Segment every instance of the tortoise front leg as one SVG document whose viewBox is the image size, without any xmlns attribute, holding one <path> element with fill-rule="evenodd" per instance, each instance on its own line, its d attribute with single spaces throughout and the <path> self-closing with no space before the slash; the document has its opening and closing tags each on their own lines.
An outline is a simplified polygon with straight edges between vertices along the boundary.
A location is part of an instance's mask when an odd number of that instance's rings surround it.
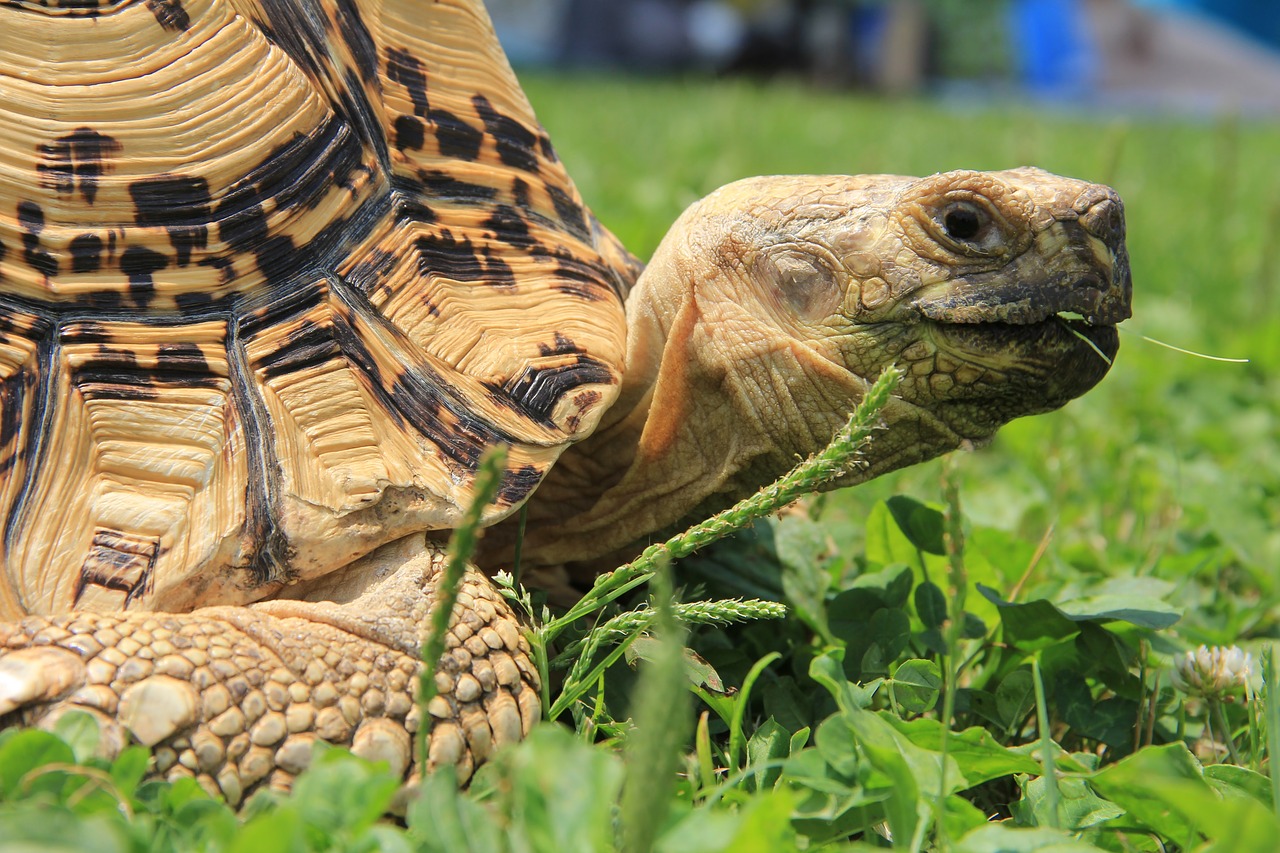
<svg viewBox="0 0 1280 853">
<path fill-rule="evenodd" d="M 243 607 L 205 608 L 189 614 L 77 612 L 0 625 L 0 723 L 48 725 L 71 709 L 90 712 L 102 724 L 105 747 L 116 751 L 130 738 L 153 749 L 153 774 L 171 779 L 192 775 L 209 791 L 235 804 L 263 785 L 284 789 L 309 762 L 315 740 L 346 746 L 364 758 L 387 761 L 398 776 L 417 770 L 414 736 L 421 724 L 414 699 L 418 675 L 417 632 L 432 596 L 428 577 L 416 602 L 399 601 L 397 611 L 370 609 L 377 592 L 344 604 L 284 600 Z M 522 738 L 539 716 L 539 681 L 528 657 L 529 648 L 508 608 L 486 577 L 474 571 L 467 574 L 436 676 L 439 694 L 430 704 L 429 768 L 452 763 L 464 781 L 496 746 Z"/>
</svg>

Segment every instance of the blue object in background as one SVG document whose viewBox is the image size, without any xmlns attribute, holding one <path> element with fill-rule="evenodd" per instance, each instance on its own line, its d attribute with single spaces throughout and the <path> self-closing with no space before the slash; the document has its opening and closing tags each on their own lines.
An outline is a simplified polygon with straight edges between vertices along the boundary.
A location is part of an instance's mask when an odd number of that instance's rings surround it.
<svg viewBox="0 0 1280 853">
<path fill-rule="evenodd" d="M 1177 7 L 1208 16 L 1227 24 L 1242 32 L 1275 48 L 1280 48 L 1280 4 L 1275 0 L 1135 0 L 1137 5 L 1151 7 Z"/>
<path fill-rule="evenodd" d="M 1009 33 L 1011 53 L 1023 85 L 1035 95 L 1043 97 L 1069 97 L 1084 94 L 1092 87 L 1096 58 L 1085 29 L 1081 5 L 1073 0 L 1014 0 L 1010 7 Z"/>
</svg>

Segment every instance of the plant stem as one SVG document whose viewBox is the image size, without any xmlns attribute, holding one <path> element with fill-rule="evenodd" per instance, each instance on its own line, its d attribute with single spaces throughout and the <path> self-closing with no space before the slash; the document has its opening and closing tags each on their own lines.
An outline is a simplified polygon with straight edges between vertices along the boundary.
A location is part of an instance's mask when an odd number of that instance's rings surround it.
<svg viewBox="0 0 1280 853">
<path fill-rule="evenodd" d="M 513 588 L 518 587 L 521 581 L 521 574 L 523 541 L 526 532 L 528 509 L 527 502 L 518 509 L 518 524 L 514 546 L 511 571 L 513 578 L 512 582 Z"/>
<path fill-rule="evenodd" d="M 967 574 L 963 558 L 964 541 L 959 493 L 950 461 L 944 465 L 943 485 L 944 497 L 947 506 L 945 518 L 944 543 L 948 556 L 951 597 L 946 634 L 946 655 L 943 671 L 943 734 L 940 754 L 939 793 L 935 803 L 935 817 L 940 849 L 949 849 L 944 816 L 947 787 L 947 765 L 952 719 L 954 715 L 956 691 L 963 662 L 959 648 L 964 622 L 964 609 L 967 587 Z"/>
<path fill-rule="evenodd" d="M 448 544 L 445 565 L 435 585 L 435 601 L 421 645 L 421 658 L 424 664 L 419 677 L 418 700 L 421 718 L 418 734 L 421 765 L 425 772 L 428 760 L 430 721 L 428 706 L 437 693 L 434 677 L 445 646 L 445 639 L 457 600 L 463 578 L 475 549 L 483 511 L 493 500 L 498 490 L 505 467 L 507 449 L 503 444 L 491 448 L 481 457 L 473 484 L 472 501 L 452 535 Z"/>
<path fill-rule="evenodd" d="M 1266 736 L 1266 745 L 1270 774 L 1274 813 L 1280 818 L 1280 675 L 1277 671 L 1276 660 L 1276 651 L 1280 645 L 1273 644 L 1262 654 L 1263 690 Z"/>
<path fill-rule="evenodd" d="M 1060 797 L 1056 775 L 1056 768 L 1053 753 L 1054 744 L 1050 734 L 1044 686 L 1038 658 L 1032 658 L 1032 668 L 1036 699 L 1037 724 L 1040 732 L 1040 758 L 1042 766 L 1042 773 L 1046 786 L 1046 800 L 1049 812 L 1049 827 L 1056 829 L 1060 828 Z"/>
<path fill-rule="evenodd" d="M 1235 745 L 1230 726 L 1223 709 L 1221 700 L 1215 696 L 1207 699 L 1211 714 L 1218 727 L 1226 746 L 1232 763 L 1236 765 L 1242 765 Z"/>
</svg>

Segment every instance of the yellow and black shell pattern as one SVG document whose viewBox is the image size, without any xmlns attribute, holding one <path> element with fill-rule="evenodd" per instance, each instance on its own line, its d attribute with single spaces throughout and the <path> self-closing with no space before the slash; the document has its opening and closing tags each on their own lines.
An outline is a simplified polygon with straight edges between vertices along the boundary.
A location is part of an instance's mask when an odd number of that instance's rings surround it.
<svg viewBox="0 0 1280 853">
<path fill-rule="evenodd" d="M 499 442 L 512 447 L 494 520 L 525 499 L 566 445 L 590 432 L 617 393 L 626 335 L 622 302 L 637 265 L 586 209 L 517 84 L 480 2 L 407 0 L 6 0 L 0 6 L 0 518 L 3 522 L 0 618 L 75 609 L 176 609 L 257 599 L 286 583 L 332 572 L 385 541 L 454 524 L 470 497 L 478 458 Z"/>
</svg>

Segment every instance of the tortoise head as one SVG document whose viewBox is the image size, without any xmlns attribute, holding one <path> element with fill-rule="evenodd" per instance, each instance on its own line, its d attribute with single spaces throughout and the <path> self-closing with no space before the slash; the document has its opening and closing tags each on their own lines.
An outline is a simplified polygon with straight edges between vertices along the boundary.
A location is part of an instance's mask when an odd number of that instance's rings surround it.
<svg viewBox="0 0 1280 853">
<path fill-rule="evenodd" d="M 1121 199 L 1110 188 L 1025 168 L 1002 172 L 956 171 L 920 179 L 894 176 L 752 178 L 725 186 L 686 210 L 665 238 L 628 300 L 628 354 L 621 397 L 600 431 L 564 458 L 551 476 L 569 485 L 559 490 L 559 513 L 577 511 L 554 535 L 567 538 L 556 558 L 571 559 L 649 534 L 747 495 L 827 443 L 884 368 L 897 364 L 905 375 L 860 468 L 837 485 L 849 484 L 986 439 L 1013 418 L 1056 409 L 1100 382 L 1119 346 L 1115 324 L 1130 316 L 1131 286 Z"/>
<path fill-rule="evenodd" d="M 785 351 L 805 350 L 867 382 L 892 363 L 905 370 L 900 396 L 946 445 L 933 449 L 928 436 L 908 437 L 927 458 L 964 440 L 980 442 L 1012 418 L 1056 409 L 1094 386 L 1106 373 L 1119 345 L 1115 324 L 1130 316 L 1131 287 L 1122 202 L 1109 188 L 1026 168 L 996 173 L 957 171 L 919 179 L 884 176 L 849 178 L 763 178 L 731 184 L 690 211 L 698 236 L 720 269 L 737 270 L 735 303 L 765 321 L 752 330 Z M 831 400 L 824 367 L 788 377 L 795 383 L 813 382 L 815 399 Z M 871 449 L 870 474 L 882 473 L 898 464 Z M 836 414 L 837 421 L 847 416 L 848 402 Z"/>
</svg>

